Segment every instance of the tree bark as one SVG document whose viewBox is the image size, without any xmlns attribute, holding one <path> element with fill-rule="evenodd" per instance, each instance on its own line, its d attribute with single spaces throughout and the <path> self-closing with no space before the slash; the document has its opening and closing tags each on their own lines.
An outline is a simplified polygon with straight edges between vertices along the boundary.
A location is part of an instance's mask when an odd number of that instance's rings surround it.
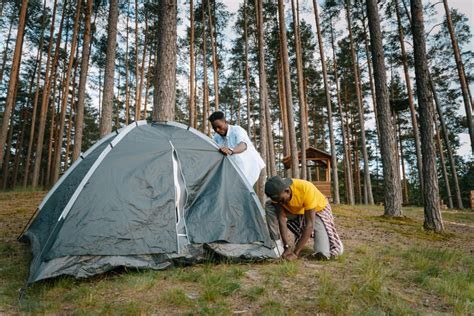
<svg viewBox="0 0 474 316">
<path fill-rule="evenodd" d="M 140 75 L 140 81 L 138 91 L 138 111 L 139 115 L 137 116 L 138 120 L 142 120 L 141 110 L 142 94 L 144 78 L 144 73 L 147 48 L 148 38 L 148 19 L 146 14 L 145 16 L 145 36 L 142 55 L 142 59 Z M 144 116 L 143 116 L 146 120 L 146 114 L 144 111 Z"/>
<path fill-rule="evenodd" d="M 293 178 L 299 178 L 299 164 L 297 144 L 296 137 L 294 112 L 293 107 L 291 82 L 288 58 L 286 27 L 284 13 L 284 5 L 283 0 L 278 0 L 279 29 L 280 35 L 280 44 L 282 56 L 281 57 L 283 68 L 283 79 L 285 90 L 285 99 L 288 125 L 289 143 L 291 159 L 291 170 Z"/>
<path fill-rule="evenodd" d="M 17 36 L 11 70 L 10 78 L 7 90 L 7 96 L 5 104 L 5 109 L 3 115 L 2 123 L 0 131 L 0 165 L 2 165 L 5 153 L 4 148 L 7 137 L 9 125 L 10 117 L 13 109 L 14 103 L 14 98 L 17 85 L 17 80 L 19 72 L 20 66 L 21 55 L 23 43 L 23 36 L 25 28 L 26 20 L 26 16 L 28 4 L 28 0 L 23 0 L 22 2 L 18 27 Z"/>
<path fill-rule="evenodd" d="M 366 0 L 371 43 L 371 47 L 374 70 L 374 77 L 377 101 L 376 99 L 380 136 L 381 141 L 380 146 L 383 166 L 384 184 L 384 216 L 402 216 L 402 191 L 399 170 L 399 165 L 397 159 L 396 132 L 394 128 L 394 124 L 389 101 L 389 97 L 387 89 L 382 38 L 377 2 L 376 0 Z"/>
<path fill-rule="evenodd" d="M 472 115 L 472 105 L 470 101 L 467 82 L 464 73 L 464 68 L 458 44 L 455 34 L 450 12 L 447 0 L 443 0 L 443 2 L 446 14 L 446 18 L 450 36 L 457 68 L 459 78 L 463 97 L 468 124 L 469 131 L 471 143 L 471 150 L 474 155 L 474 119 Z"/>
<path fill-rule="evenodd" d="M 317 5 L 317 1 L 313 0 L 314 13 L 315 17 L 320 55 L 322 69 L 326 100 L 326 104 L 328 113 L 328 126 L 330 139 L 331 151 L 331 158 L 333 193 L 333 201 L 336 205 L 340 203 L 339 187 L 338 170 L 334 132 L 332 112 L 331 96 L 330 94 L 328 80 L 327 69 L 324 51 L 324 47 L 322 35 L 320 27 L 319 15 Z"/>
<path fill-rule="evenodd" d="M 420 128 L 421 134 L 424 192 L 424 228 L 428 230 L 433 230 L 439 232 L 444 230 L 440 209 L 439 196 L 438 181 L 436 169 L 436 150 L 434 144 L 434 134 L 433 130 L 434 118 L 434 110 L 432 98 L 429 87 L 429 74 L 426 53 L 425 34 L 423 16 L 423 8 L 421 0 L 411 0 L 412 28 L 415 63 L 415 72 L 419 105 Z"/>
<path fill-rule="evenodd" d="M 368 197 L 364 201 L 365 204 L 373 205 L 374 204 L 370 174 L 368 157 L 367 148 L 366 149 L 367 144 L 365 134 L 364 112 L 362 99 L 359 82 L 360 82 L 360 79 L 358 71 L 358 66 L 352 33 L 352 28 L 350 14 L 350 0 L 346 0 L 346 15 L 347 19 L 352 59 L 356 92 L 361 132 L 361 146 L 364 162 L 364 183 L 366 184 L 364 187 L 366 194 L 363 195 Z"/>
<path fill-rule="evenodd" d="M 173 121 L 175 116 L 176 82 L 176 62 L 177 58 L 176 54 L 177 50 L 176 40 L 177 36 L 177 5 L 176 0 L 159 0 L 158 33 L 158 50 L 154 92 L 153 121 Z"/>
<path fill-rule="evenodd" d="M 105 66 L 104 84 L 102 110 L 100 124 L 100 136 L 101 138 L 112 132 L 112 119 L 113 97 L 115 70 L 116 48 L 117 28 L 119 11 L 118 8 L 118 0 L 110 0 L 107 30 L 107 46 Z M 73 160 L 77 159 L 80 148 L 78 150 L 75 149 L 73 156 Z"/>
</svg>

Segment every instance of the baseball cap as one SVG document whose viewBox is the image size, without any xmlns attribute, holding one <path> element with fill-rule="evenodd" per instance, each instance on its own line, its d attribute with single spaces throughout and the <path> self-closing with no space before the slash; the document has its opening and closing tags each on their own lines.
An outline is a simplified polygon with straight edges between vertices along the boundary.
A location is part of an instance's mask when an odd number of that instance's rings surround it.
<svg viewBox="0 0 474 316">
<path fill-rule="evenodd" d="M 282 192 L 286 189 L 291 185 L 293 181 L 289 178 L 282 178 L 279 176 L 274 176 L 270 178 L 266 181 L 265 188 L 265 193 L 269 198 L 273 200 L 277 200 Z"/>
</svg>

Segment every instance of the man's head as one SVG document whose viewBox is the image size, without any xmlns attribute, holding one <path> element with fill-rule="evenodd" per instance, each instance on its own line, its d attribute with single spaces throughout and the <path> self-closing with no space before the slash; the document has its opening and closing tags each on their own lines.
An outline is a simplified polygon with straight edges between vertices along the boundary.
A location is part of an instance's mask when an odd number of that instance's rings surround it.
<svg viewBox="0 0 474 316">
<path fill-rule="evenodd" d="M 208 119 L 210 122 L 214 131 L 218 134 L 222 136 L 226 136 L 228 129 L 228 125 L 225 119 L 225 116 L 223 112 L 217 111 L 210 115 Z"/>
<path fill-rule="evenodd" d="M 271 200 L 275 202 L 284 204 L 290 201 L 291 197 L 291 192 L 290 185 L 292 184 L 292 180 L 288 178 L 282 178 L 279 176 L 273 176 L 266 181 L 265 188 L 265 193 Z"/>
</svg>

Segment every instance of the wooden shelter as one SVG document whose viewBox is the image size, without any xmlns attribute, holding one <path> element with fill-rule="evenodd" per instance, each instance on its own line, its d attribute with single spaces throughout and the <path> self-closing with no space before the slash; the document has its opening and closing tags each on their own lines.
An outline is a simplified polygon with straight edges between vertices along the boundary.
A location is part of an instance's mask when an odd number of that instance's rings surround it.
<svg viewBox="0 0 474 316">
<path fill-rule="evenodd" d="M 308 181 L 310 181 L 326 196 L 327 196 L 330 200 L 332 196 L 331 191 L 331 154 L 321 150 L 312 147 L 306 148 L 306 160 L 305 164 L 307 169 Z M 283 159 L 284 166 L 287 170 L 291 168 L 291 155 Z M 301 152 L 298 152 L 298 157 L 301 165 Z"/>
</svg>

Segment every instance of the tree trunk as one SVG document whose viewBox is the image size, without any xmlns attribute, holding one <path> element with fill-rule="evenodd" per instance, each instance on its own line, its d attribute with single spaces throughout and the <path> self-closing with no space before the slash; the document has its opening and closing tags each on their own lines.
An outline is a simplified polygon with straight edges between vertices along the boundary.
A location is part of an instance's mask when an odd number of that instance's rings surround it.
<svg viewBox="0 0 474 316">
<path fill-rule="evenodd" d="M 126 79 L 125 85 L 126 83 L 125 92 L 126 96 L 125 101 L 125 125 L 129 125 L 130 107 L 130 98 L 129 77 L 128 72 L 129 68 L 128 59 L 129 49 L 128 51 L 129 45 L 129 22 L 130 16 L 129 18 L 130 6 L 130 0 L 128 0 L 128 6 L 126 22 L 126 48 L 125 53 L 126 51 L 125 58 L 125 75 Z"/>
<path fill-rule="evenodd" d="M 54 19 L 57 5 L 57 1 L 55 1 L 51 26 L 50 31 L 50 42 L 48 50 L 44 86 L 41 105 L 38 130 L 38 134 L 32 181 L 32 185 L 35 189 L 38 185 L 41 164 L 45 129 L 47 112 L 49 100 L 51 93 L 51 89 L 53 74 L 55 74 L 59 54 L 62 35 L 62 30 L 66 11 L 67 1 L 64 2 L 62 15 L 57 36 L 55 51 L 52 64 L 50 69 L 50 60 L 53 42 L 54 24 Z"/>
<path fill-rule="evenodd" d="M 471 150 L 474 155 L 474 119 L 472 115 L 472 105 L 470 101 L 467 82 L 464 73 L 464 68 L 458 44 L 457 40 L 455 36 L 454 29 L 448 4 L 448 0 L 443 0 L 443 2 L 446 14 L 446 19 L 448 27 L 455 58 L 458 74 L 460 82 L 467 119 L 470 137 L 471 143 Z"/>
<path fill-rule="evenodd" d="M 364 112 L 362 99 L 359 82 L 360 82 L 360 77 L 358 71 L 358 66 L 352 33 L 352 28 L 350 14 L 350 0 L 345 0 L 347 5 L 346 6 L 346 14 L 348 26 L 349 35 L 351 50 L 352 61 L 355 80 L 355 84 L 357 99 L 358 108 L 361 131 L 361 146 L 364 162 L 364 181 L 367 185 L 363 188 L 366 190 L 367 199 L 363 201 L 365 204 L 374 205 L 372 190 L 367 149 L 366 147 L 367 145 L 365 134 Z"/>
<path fill-rule="evenodd" d="M 78 57 L 75 62 L 74 69 L 74 73 L 72 83 L 71 104 L 69 108 L 69 115 L 67 131 L 66 133 L 67 137 L 65 157 L 64 163 L 65 169 L 66 171 L 69 165 L 70 144 L 71 136 L 72 122 L 74 117 L 77 117 L 77 113 L 76 92 L 76 85 L 77 71 L 79 63 Z M 77 133 L 77 124 L 75 124 L 75 133 Z M 77 45 L 77 50 L 79 50 L 78 47 Z M 78 55 L 78 52 L 75 53 Z M 84 49 L 83 52 L 84 55 Z M 82 72 L 82 66 L 81 69 Z"/>
<path fill-rule="evenodd" d="M 380 136 L 377 111 L 376 100 L 376 94 L 374 81 L 373 76 L 372 64 L 370 56 L 369 46 L 369 42 L 367 34 L 368 33 L 367 28 L 365 22 L 366 18 L 364 14 L 361 19 L 361 21 L 363 28 L 363 32 L 362 32 L 364 40 L 364 45 L 367 61 L 368 73 L 367 75 L 369 79 L 369 83 L 371 92 L 371 97 L 373 105 L 373 109 L 375 118 L 376 125 L 377 135 Z M 363 9 L 361 13 L 364 13 Z"/>
<path fill-rule="evenodd" d="M 25 28 L 26 20 L 26 15 L 28 4 L 28 0 L 23 0 L 22 2 L 19 21 L 16 41 L 14 54 L 12 62 L 10 78 L 8 86 L 7 95 L 0 133 L 0 148 L 1 152 L 0 157 L 0 166 L 3 163 L 5 142 L 6 142 L 8 132 L 10 117 L 13 109 L 14 103 L 14 98 L 17 85 L 17 80 L 19 72 L 23 42 L 23 36 Z"/>
<path fill-rule="evenodd" d="M 10 120 L 6 146 L 5 157 L 3 163 L 2 170 L 3 168 L 3 172 L 2 179 L 3 177 L 2 186 L 2 190 L 6 190 L 8 181 L 9 167 L 9 162 L 11 154 L 11 150 L 13 134 L 14 124 L 14 113 L 12 113 Z"/>
<path fill-rule="evenodd" d="M 102 110 L 100 124 L 100 136 L 101 138 L 112 132 L 112 118 L 113 98 L 113 94 L 115 70 L 116 48 L 117 28 L 119 11 L 118 8 L 118 0 L 110 0 L 107 30 L 107 46 L 105 66 L 104 84 Z M 74 161 L 79 156 L 75 155 L 80 153 L 80 147 L 78 150 L 75 149 L 73 156 Z M 128 13 L 127 18 L 128 20 Z"/>
<path fill-rule="evenodd" d="M 194 15 L 193 0 L 190 0 L 190 74 L 189 85 L 190 89 L 189 104 L 189 126 L 196 128 L 196 123 L 194 119 L 195 115 L 195 91 L 194 87 L 195 79 L 195 68 L 194 64 L 195 60 L 194 53 Z"/>
<path fill-rule="evenodd" d="M 448 132 L 446 124 L 444 119 L 444 115 L 442 111 L 441 104 L 437 96 L 435 85 L 433 81 L 430 73 L 428 73 L 429 77 L 431 91 L 434 99 L 442 133 L 451 167 L 451 176 L 453 181 L 457 207 L 460 209 L 464 209 L 463 205 L 459 183 L 457 174 L 456 165 L 452 151 L 450 141 L 448 136 Z"/>
<path fill-rule="evenodd" d="M 330 24 L 331 32 L 331 43 L 333 58 L 333 71 L 335 80 L 336 93 L 338 105 L 338 109 L 341 121 L 341 129 L 343 150 L 344 160 L 344 167 L 346 171 L 345 180 L 347 203 L 351 205 L 355 205 L 354 197 L 353 182 L 351 168 L 351 156 L 349 153 L 350 141 L 350 137 L 346 135 L 346 131 L 348 132 L 348 126 L 346 130 L 344 119 L 342 109 L 342 104 L 339 86 L 339 80 L 337 72 L 337 63 L 335 51 L 334 30 L 331 18 Z"/>
<path fill-rule="evenodd" d="M 282 54 L 281 58 L 283 67 L 283 78 L 285 90 L 286 112 L 287 112 L 289 140 L 291 160 L 291 170 L 293 178 L 299 178 L 299 162 L 295 126 L 295 122 L 292 98 L 292 92 L 288 56 L 286 28 L 284 13 L 284 5 L 283 0 L 278 0 L 279 27 L 280 37 L 280 45 Z"/>
<path fill-rule="evenodd" d="M 140 90 L 138 89 L 139 77 L 139 55 L 138 44 L 139 40 L 138 35 L 138 0 L 135 0 L 135 71 L 136 69 L 135 78 L 135 117 L 134 115 L 135 121 L 139 121 L 140 119 L 140 105 L 139 101 L 140 97 L 139 96 L 141 93 L 141 88 Z"/>
<path fill-rule="evenodd" d="M 396 136 L 396 132 L 394 128 L 394 122 L 392 117 L 387 88 L 383 46 L 377 2 L 376 0 L 366 0 L 371 42 L 371 47 L 374 70 L 374 77 L 377 101 L 376 100 L 380 135 L 380 147 L 383 165 L 384 185 L 384 216 L 402 216 L 402 191 L 399 170 L 399 163 L 396 159 L 397 155 Z"/>
<path fill-rule="evenodd" d="M 85 29 L 83 45 L 80 76 L 78 92 L 78 97 L 75 120 L 74 147 L 72 161 L 75 161 L 79 156 L 81 152 L 83 135 L 85 94 L 89 61 L 91 36 L 91 18 L 93 2 L 92 0 L 87 0 L 87 4 L 85 20 Z M 112 98 L 113 100 L 113 76 L 112 79 L 111 86 Z M 111 115 L 109 118 L 109 125 L 111 125 Z M 106 74 L 104 80 L 107 80 L 107 74 Z M 106 62 L 106 72 L 107 70 L 107 60 Z M 107 46 L 107 51 L 110 49 Z M 114 67 L 113 63 L 112 67 Z M 104 105 L 104 98 L 103 103 Z"/>
<path fill-rule="evenodd" d="M 177 47 L 176 41 L 177 33 L 177 5 L 176 0 L 159 0 L 158 33 L 158 50 L 154 94 L 153 121 L 173 121 L 175 116 L 176 82 L 176 65 L 177 55 L 176 57 Z"/>
<path fill-rule="evenodd" d="M 249 69 L 248 62 L 248 44 L 247 27 L 248 29 L 247 20 L 247 4 L 246 0 L 244 0 L 244 8 L 243 12 L 244 16 L 244 32 L 245 54 L 245 72 L 246 90 L 246 94 L 247 116 L 247 132 L 249 136 L 250 139 L 252 134 L 251 131 L 251 112 L 250 89 Z"/>
<path fill-rule="evenodd" d="M 267 149 L 268 143 L 267 145 L 266 109 L 268 105 L 267 77 L 266 73 L 265 64 L 264 38 L 263 15 L 263 0 L 256 0 L 257 33 L 258 45 L 259 82 L 260 112 L 260 153 L 266 164 L 268 164 Z M 258 189 L 257 195 L 258 195 L 263 206 L 265 200 L 264 187 L 267 175 L 266 168 L 263 168 L 260 174 L 257 187 Z"/>
<path fill-rule="evenodd" d="M 210 1 L 207 1 L 207 5 L 209 21 L 209 29 L 211 41 L 212 60 L 213 68 L 214 90 L 215 97 L 214 101 L 215 105 L 215 111 L 219 111 L 219 97 L 218 78 L 217 51 L 216 42 L 217 38 L 215 39 L 214 37 L 214 33 L 216 33 L 216 38 L 217 36 L 217 32 L 215 32 L 213 26 L 212 21 L 212 17 L 210 5 Z"/>
<path fill-rule="evenodd" d="M 405 166 L 403 148 L 402 136 L 401 129 L 401 125 L 398 121 L 398 116 L 395 120 L 398 128 L 398 137 L 400 153 L 400 160 L 402 173 L 403 193 L 403 203 L 406 205 L 410 204 L 409 203 L 409 198 L 407 181 L 406 177 Z"/>
<path fill-rule="evenodd" d="M 418 98 L 419 102 L 419 112 L 422 150 L 424 190 L 424 213 L 425 217 L 424 224 L 425 229 L 440 232 L 444 230 L 440 209 L 438 183 L 436 168 L 436 152 L 433 140 L 434 140 L 433 123 L 434 125 L 434 109 L 429 87 L 429 74 L 426 53 L 425 34 L 423 16 L 423 8 L 421 0 L 411 0 L 412 26 L 415 66 L 415 72 Z"/>
<path fill-rule="evenodd" d="M 78 0 L 77 3 L 76 14 L 73 31 L 71 47 L 71 54 L 67 70 L 66 78 L 64 82 L 64 91 L 62 99 L 61 108 L 61 116 L 59 122 L 59 132 L 58 143 L 56 147 L 55 156 L 55 162 L 53 170 L 52 184 L 58 180 L 60 171 L 61 154 L 63 141 L 64 128 L 67 105 L 70 80 L 71 76 L 72 69 L 75 57 L 75 48 L 76 48 L 79 26 L 79 19 L 81 15 L 81 7 L 82 1 Z"/>
<path fill-rule="evenodd" d="M 152 65 L 152 59 L 153 49 L 150 49 L 150 50 L 147 75 L 145 91 L 144 110 L 144 118 L 146 121 L 148 117 L 147 116 L 148 112 L 147 107 L 149 92 L 150 81 Z"/>
<path fill-rule="evenodd" d="M 300 108 L 300 124 L 301 144 L 300 148 L 301 156 L 301 165 L 300 178 L 305 180 L 307 179 L 306 158 L 307 140 L 306 117 L 305 119 L 306 109 L 304 87 L 303 69 L 301 51 L 300 37 L 299 22 L 295 8 L 294 0 L 291 1 L 293 21 L 293 26 L 295 41 L 296 62 L 297 72 L 298 92 L 298 96 Z"/>
<path fill-rule="evenodd" d="M 435 124 L 436 132 L 436 144 L 438 149 L 439 155 L 440 163 L 442 170 L 443 178 L 445 183 L 447 196 L 448 196 L 448 208 L 450 209 L 454 209 L 450 186 L 445 160 L 443 148 L 439 134 L 440 132 L 438 126 L 438 124 Z"/>
<path fill-rule="evenodd" d="M 331 158 L 333 193 L 333 201 L 336 205 L 340 203 L 339 186 L 338 174 L 338 170 L 334 132 L 332 113 L 331 95 L 329 89 L 328 79 L 326 63 L 324 51 L 324 47 L 322 35 L 320 27 L 319 15 L 317 5 L 317 1 L 313 0 L 314 13 L 315 17 L 320 55 L 322 69 L 326 100 L 326 104 L 328 113 L 328 126 L 330 139 L 331 151 Z"/>
<path fill-rule="evenodd" d="M 45 19 L 46 6 L 46 2 L 45 0 L 43 8 L 42 30 L 39 48 L 39 56 L 36 71 L 38 75 L 36 77 L 36 88 L 35 95 L 33 103 L 32 118 L 30 129 L 30 134 L 24 171 L 23 184 L 22 182 L 23 187 L 26 187 L 28 181 L 30 164 L 31 155 L 34 137 L 35 131 L 37 108 L 40 90 L 39 86 L 41 75 L 42 63 L 44 36 L 46 17 Z M 56 10 L 56 0 L 55 2 L 53 12 L 53 19 L 55 18 Z M 53 27 L 54 29 L 54 23 L 52 23 Z M 50 46 L 53 45 L 51 41 Z"/>
<path fill-rule="evenodd" d="M 203 59 L 203 107 L 202 130 L 204 134 L 210 134 L 209 127 L 207 121 L 209 114 L 209 104 L 208 95 L 209 93 L 208 89 L 207 76 L 207 40 L 205 24 L 205 11 L 204 6 L 205 0 L 202 0 L 201 6 L 202 10 L 202 25 L 203 47 L 202 51 Z"/>
<path fill-rule="evenodd" d="M 48 154 L 46 166 L 46 172 L 42 178 L 49 184 L 51 177 L 50 178 L 51 172 L 52 162 L 53 138 L 55 146 L 57 143 L 58 134 L 56 120 L 56 112 L 59 112 L 59 105 L 58 107 L 58 111 L 56 111 L 56 95 L 54 92 L 51 101 L 51 113 L 50 128 L 50 132 L 48 140 Z M 62 89 L 56 89 L 57 85 L 57 78 L 58 74 L 55 69 L 53 80 L 53 92 L 58 91 L 58 103 L 62 98 Z M 65 72 L 63 72 L 63 76 L 60 79 L 61 82 L 64 82 L 64 78 Z M 42 185 L 46 183 L 41 182 Z M 67 33 L 66 36 L 67 39 Z"/>
<path fill-rule="evenodd" d="M 142 61 L 140 75 L 140 81 L 138 91 L 138 113 L 139 115 L 137 116 L 138 120 L 142 120 L 141 109 L 141 104 L 143 85 L 144 79 L 146 54 L 147 50 L 148 34 L 148 19 L 146 14 L 145 17 L 145 36 L 143 50 Z M 144 113 L 144 117 L 146 120 L 146 113 Z"/>
<path fill-rule="evenodd" d="M 398 0 L 395 0 L 395 6 L 397 18 L 400 44 L 402 56 L 402 61 L 404 72 L 408 98 L 409 105 L 414 136 L 417 163 L 418 173 L 420 184 L 421 192 L 423 192 L 423 188 L 422 169 L 421 148 L 419 132 L 415 106 L 414 101 L 412 88 L 408 65 L 403 29 L 401 22 L 400 9 L 399 11 Z M 423 199 L 421 196 L 421 200 Z"/>
</svg>

